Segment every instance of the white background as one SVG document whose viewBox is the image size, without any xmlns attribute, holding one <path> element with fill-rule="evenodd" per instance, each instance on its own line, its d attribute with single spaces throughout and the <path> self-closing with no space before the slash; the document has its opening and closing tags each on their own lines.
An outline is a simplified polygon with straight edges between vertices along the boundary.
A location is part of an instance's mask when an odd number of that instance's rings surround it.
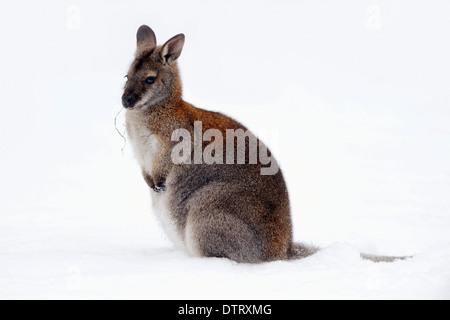
<svg viewBox="0 0 450 320">
<path fill-rule="evenodd" d="M 329 298 L 358 299 L 409 298 L 450 299 L 450 75 L 450 4 L 443 0 L 431 1 L 216 1 L 29 1 L 3 1 L 0 6 L 0 298 L 180 298 L 267 299 Z M 318 245 L 324 249 L 317 255 L 301 261 L 242 266 L 226 260 L 193 258 L 171 247 L 152 215 L 148 192 L 128 143 L 122 156 L 123 140 L 114 128 L 114 118 L 121 109 L 120 99 L 125 75 L 134 55 L 136 30 L 142 23 L 153 27 L 160 44 L 178 33 L 186 33 L 186 45 L 179 61 L 184 85 L 184 98 L 196 106 L 229 114 L 266 138 L 282 166 L 290 191 L 296 240 Z M 359 260 L 358 252 L 391 255 L 415 255 L 412 260 L 390 264 L 375 264 Z M 123 112 L 118 118 L 118 128 L 123 131 Z"/>
</svg>

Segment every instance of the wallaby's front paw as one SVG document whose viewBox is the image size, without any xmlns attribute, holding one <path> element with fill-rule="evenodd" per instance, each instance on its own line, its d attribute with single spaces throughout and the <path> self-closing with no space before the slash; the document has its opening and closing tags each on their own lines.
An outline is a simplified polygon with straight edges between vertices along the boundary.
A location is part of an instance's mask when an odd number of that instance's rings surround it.
<svg viewBox="0 0 450 320">
<path fill-rule="evenodd" d="M 166 187 L 165 180 L 160 180 L 155 186 L 153 189 L 156 193 L 158 193 L 166 191 Z"/>
<path fill-rule="evenodd" d="M 156 189 L 154 188 L 156 187 L 152 177 L 148 174 L 144 172 L 143 171 L 143 175 L 144 179 L 149 187 L 152 189 Z"/>
</svg>

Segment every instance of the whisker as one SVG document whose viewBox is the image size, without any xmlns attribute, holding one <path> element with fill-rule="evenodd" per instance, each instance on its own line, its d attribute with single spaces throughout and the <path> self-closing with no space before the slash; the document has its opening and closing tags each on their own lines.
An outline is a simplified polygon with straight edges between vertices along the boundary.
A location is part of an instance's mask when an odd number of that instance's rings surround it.
<svg viewBox="0 0 450 320">
<path fill-rule="evenodd" d="M 127 140 L 125 136 L 125 128 L 123 133 L 120 132 L 117 126 L 117 120 L 119 116 L 123 109 L 122 107 L 114 119 L 114 122 L 115 128 L 118 133 L 122 138 L 124 140 L 124 144 L 121 150 L 123 156 L 124 154 L 124 149 L 126 148 Z"/>
</svg>

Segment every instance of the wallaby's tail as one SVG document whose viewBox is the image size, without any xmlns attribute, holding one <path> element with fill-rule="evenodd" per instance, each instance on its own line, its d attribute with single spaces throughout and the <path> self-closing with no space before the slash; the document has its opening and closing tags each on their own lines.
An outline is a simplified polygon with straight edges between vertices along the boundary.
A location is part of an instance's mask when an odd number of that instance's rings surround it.
<svg viewBox="0 0 450 320">
<path fill-rule="evenodd" d="M 360 255 L 362 259 L 371 261 L 376 263 L 385 262 L 393 262 L 399 260 L 404 260 L 412 258 L 412 256 L 395 257 L 393 256 L 381 256 L 365 254 L 362 254 Z"/>
<path fill-rule="evenodd" d="M 308 257 L 316 253 L 320 250 L 320 248 L 303 244 L 295 243 L 291 245 L 291 248 L 289 254 L 289 258 L 290 260 L 301 259 Z"/>
<path fill-rule="evenodd" d="M 308 257 L 317 253 L 320 249 L 320 248 L 304 244 L 294 243 L 291 247 L 289 254 L 289 259 L 291 260 L 302 259 Z M 368 260 L 376 263 L 387 262 L 394 262 L 400 260 L 404 260 L 412 258 L 412 256 L 394 257 L 396 256 L 381 256 L 366 254 L 359 254 L 363 260 Z"/>
</svg>

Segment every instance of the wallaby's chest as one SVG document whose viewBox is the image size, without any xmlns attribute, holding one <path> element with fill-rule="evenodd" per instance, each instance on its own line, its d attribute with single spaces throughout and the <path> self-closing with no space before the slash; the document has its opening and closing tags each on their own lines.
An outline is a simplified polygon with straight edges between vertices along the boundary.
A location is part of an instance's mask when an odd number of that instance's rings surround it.
<svg viewBox="0 0 450 320">
<path fill-rule="evenodd" d="M 136 157 L 140 165 L 144 171 L 151 175 L 153 167 L 155 162 L 158 151 L 160 146 L 158 138 L 155 134 L 151 132 L 149 128 L 143 123 L 136 121 L 133 119 L 127 119 L 127 126 L 128 134 L 130 138 Z"/>
</svg>

